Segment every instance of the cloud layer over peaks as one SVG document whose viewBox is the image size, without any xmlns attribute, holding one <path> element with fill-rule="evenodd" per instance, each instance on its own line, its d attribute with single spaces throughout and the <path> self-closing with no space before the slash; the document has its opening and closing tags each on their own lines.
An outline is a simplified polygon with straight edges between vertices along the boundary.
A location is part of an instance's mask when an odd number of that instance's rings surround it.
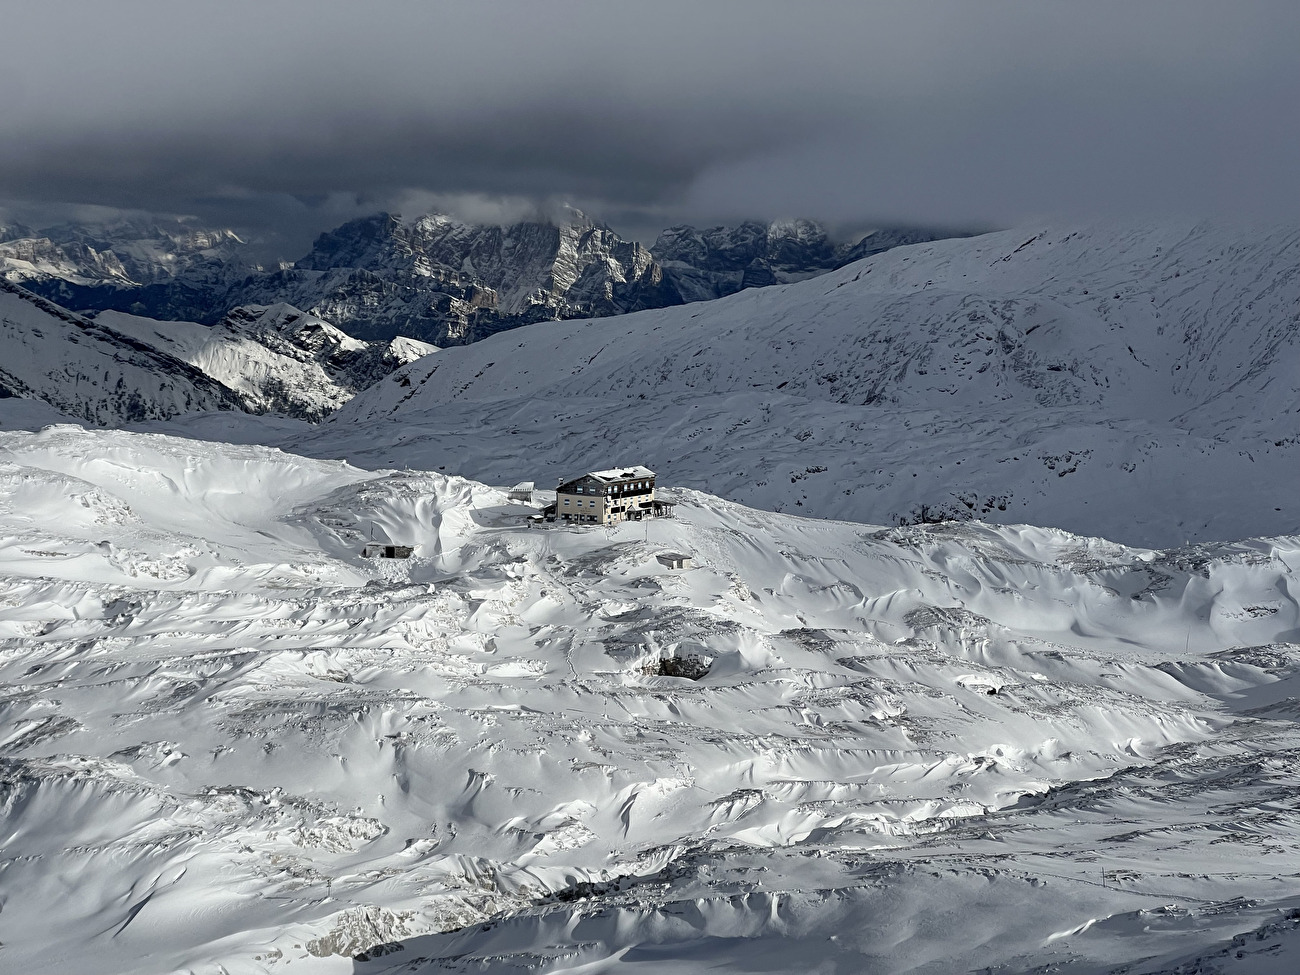
<svg viewBox="0 0 1300 975">
<path fill-rule="evenodd" d="M 578 2 L 450 4 L 306 2 L 190 4 L 56 2 L 8 11 L 6 55 L 0 62 L 0 195 L 13 200 L 84 203 L 194 213 L 222 222 L 313 231 L 347 216 L 424 198 L 490 201 L 560 198 L 634 223 L 808 215 L 834 222 L 1010 223 L 1036 214 L 1150 211 L 1300 216 L 1300 128 L 1293 123 L 1300 84 L 1300 11 L 1294 3 L 788 3 L 777 2 L 629 5 Z"/>
</svg>

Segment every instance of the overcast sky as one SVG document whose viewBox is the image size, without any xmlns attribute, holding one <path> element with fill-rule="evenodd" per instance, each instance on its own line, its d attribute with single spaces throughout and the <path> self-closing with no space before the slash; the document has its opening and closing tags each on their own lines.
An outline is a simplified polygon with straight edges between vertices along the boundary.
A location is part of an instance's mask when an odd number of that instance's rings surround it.
<svg viewBox="0 0 1300 975">
<path fill-rule="evenodd" d="M 572 201 L 625 232 L 642 236 L 669 223 L 808 215 L 845 228 L 890 222 L 992 227 L 1040 217 L 1140 213 L 1300 218 L 1300 3 L 1245 0 L 962 2 L 575 2 L 567 0 L 356 3 L 351 0 L 223 0 L 219 3 L 46 0 L 6 6 L 0 43 L 0 205 L 26 219 L 93 213 L 85 205 L 189 214 L 260 233 L 279 231 L 284 246 L 300 252 L 316 231 L 382 207 L 407 214 L 439 207 L 476 219 L 508 219 L 534 208 Z"/>
</svg>

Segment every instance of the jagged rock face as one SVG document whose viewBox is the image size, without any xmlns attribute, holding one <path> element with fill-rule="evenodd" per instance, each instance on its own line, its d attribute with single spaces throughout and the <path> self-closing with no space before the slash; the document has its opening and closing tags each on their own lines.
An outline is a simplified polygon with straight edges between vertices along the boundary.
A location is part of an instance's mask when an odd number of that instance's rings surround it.
<svg viewBox="0 0 1300 975">
<path fill-rule="evenodd" d="M 229 229 L 194 228 L 178 223 L 164 227 L 149 222 L 123 221 L 103 228 L 68 225 L 46 229 L 40 235 L 26 227 L 15 226 L 0 232 L 0 276 L 65 307 L 89 311 L 112 310 L 170 320 L 199 320 L 212 325 L 231 307 L 227 296 L 263 272 L 245 259 L 245 242 Z"/>
<path fill-rule="evenodd" d="M 396 255 L 407 256 L 410 252 L 405 231 L 399 219 L 386 213 L 382 213 L 351 221 L 320 235 L 314 243 L 312 251 L 294 265 L 303 270 L 327 271 L 338 267 L 361 267 L 391 262 Z"/>
<path fill-rule="evenodd" d="M 37 232 L 31 228 L 25 225 L 17 223 L 10 223 L 12 224 L 0 225 L 0 242 L 4 242 L 26 238 L 40 236 Z"/>
<path fill-rule="evenodd" d="M 28 277 L 48 275 L 83 284 L 110 284 L 118 286 L 130 286 L 133 282 L 129 273 L 112 249 L 101 251 L 81 243 L 57 244 L 48 237 L 20 237 L 0 243 L 0 257 L 8 267 L 6 279 L 20 281 Z"/>
<path fill-rule="evenodd" d="M 551 319 L 603 316 L 680 303 L 682 299 L 670 286 L 648 250 L 575 212 L 573 221 L 562 224 L 523 222 L 506 227 L 469 225 L 438 215 L 425 216 L 409 226 L 387 213 L 354 221 L 320 237 L 311 251 L 294 269 L 321 275 L 310 282 L 322 295 L 312 303 L 303 293 L 298 302 L 345 325 L 353 335 L 375 338 L 400 334 L 427 338 L 438 344 L 463 344 L 511 327 Z M 309 281 L 299 277 L 292 283 L 302 288 Z"/>
<path fill-rule="evenodd" d="M 165 228 L 148 222 L 124 221 L 104 227 L 84 227 L 72 224 L 50 228 L 39 234 L 24 226 L 0 228 L 0 256 L 8 281 L 39 286 L 48 278 L 57 278 L 81 289 L 110 288 L 130 291 L 190 274 L 201 280 L 203 266 L 236 264 L 245 243 L 231 230 L 195 228 L 180 224 Z"/>
<path fill-rule="evenodd" d="M 192 278 L 173 290 L 161 282 L 133 291 L 128 271 L 111 249 L 100 252 L 82 243 L 56 244 L 48 238 L 23 237 L 0 245 L 12 276 L 43 273 L 55 292 L 83 296 L 98 293 L 118 298 L 127 308 L 102 310 L 91 321 L 0 277 L 4 358 L 0 358 L 0 394 L 42 400 L 64 413 L 101 425 L 155 419 L 195 410 L 238 409 L 255 413 L 276 413 L 313 422 L 320 421 L 361 391 L 396 369 L 437 350 L 435 346 L 405 338 L 373 342 L 359 341 L 326 321 L 284 303 L 238 306 L 213 326 L 191 321 L 161 321 L 131 313 L 142 309 L 141 295 L 169 297 L 171 310 L 184 310 L 186 295 L 202 297 L 204 292 L 191 290 Z M 210 245 L 229 243 L 229 235 L 195 232 L 186 243 L 194 254 Z M 221 262 L 207 259 L 191 268 L 221 275 Z"/>
<path fill-rule="evenodd" d="M 647 250 L 576 213 L 565 225 L 525 222 L 506 227 L 469 225 L 441 216 L 427 216 L 410 225 L 387 213 L 355 220 L 320 236 L 310 252 L 292 266 L 268 272 L 217 261 L 195 261 L 172 280 L 129 288 L 129 282 L 93 281 L 67 273 L 32 285 L 68 303 L 215 325 L 229 308 L 245 304 L 268 305 L 285 302 L 339 324 L 357 338 L 386 341 L 401 334 L 442 345 L 467 343 L 505 329 L 543 320 L 610 315 L 682 302 Z"/>
<path fill-rule="evenodd" d="M 676 226 L 663 232 L 651 249 L 658 260 L 684 263 L 703 271 L 743 271 L 757 261 L 793 270 L 827 269 L 839 254 L 839 249 L 829 241 L 825 229 L 811 220 L 780 221 L 769 225 L 749 221 L 734 227 L 719 226 L 700 230 L 690 226 Z"/>
<path fill-rule="evenodd" d="M 111 252 L 131 281 L 140 284 L 170 281 L 179 275 L 211 262 L 226 264 L 238 259 L 246 244 L 232 230 L 221 228 L 199 228 L 177 223 L 166 227 L 148 221 L 123 221 L 106 227 L 85 227 L 65 225 L 48 230 L 45 235 L 67 247 L 85 247 L 101 252 Z"/>
<path fill-rule="evenodd" d="M 270 307 L 250 306 L 234 309 L 220 324 L 225 331 L 247 335 L 274 352 L 301 362 L 315 363 L 338 389 L 341 395 L 339 404 L 400 367 L 439 350 L 435 346 L 400 336 L 389 341 L 367 342 L 353 338 L 328 322 L 282 303 Z M 314 420 L 321 416 L 302 416 Z"/>
<path fill-rule="evenodd" d="M 101 426 L 161 418 L 201 410 L 239 410 L 242 404 L 230 390 L 193 366 L 132 337 L 72 313 L 16 285 L 0 279 L 0 346 L 5 352 L 0 364 L 0 395 L 42 400 L 64 413 Z"/>
</svg>

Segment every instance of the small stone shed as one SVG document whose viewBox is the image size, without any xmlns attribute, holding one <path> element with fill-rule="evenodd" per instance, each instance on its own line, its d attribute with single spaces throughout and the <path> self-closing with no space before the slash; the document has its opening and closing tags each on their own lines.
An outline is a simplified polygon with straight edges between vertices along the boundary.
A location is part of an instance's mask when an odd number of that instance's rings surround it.
<svg viewBox="0 0 1300 975">
<path fill-rule="evenodd" d="M 657 561 L 668 568 L 678 570 L 691 568 L 693 565 L 693 559 L 689 555 L 676 552 L 664 552 L 656 555 Z"/>
</svg>

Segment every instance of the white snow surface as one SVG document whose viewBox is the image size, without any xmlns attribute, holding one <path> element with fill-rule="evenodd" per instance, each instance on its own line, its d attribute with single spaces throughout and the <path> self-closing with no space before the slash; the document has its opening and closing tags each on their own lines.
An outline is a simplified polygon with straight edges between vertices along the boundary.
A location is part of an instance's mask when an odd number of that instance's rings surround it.
<svg viewBox="0 0 1300 975">
<path fill-rule="evenodd" d="M 523 527 L 530 509 L 475 481 L 419 471 L 372 471 L 269 449 L 63 425 L 0 438 L 0 969 L 29 975 L 134 972 L 893 972 L 1282 972 L 1300 967 L 1299 611 L 1297 535 L 1153 551 L 1043 528 L 974 522 L 886 528 L 761 511 L 693 490 L 677 489 L 679 518 L 590 530 Z M 411 560 L 363 560 L 358 553 L 372 532 L 417 547 Z M 663 658 L 696 656 L 711 668 L 699 681 L 658 675 Z M 672 572 L 654 558 L 665 549 L 690 554 L 696 568 Z"/>
<path fill-rule="evenodd" d="M 532 475 L 541 483 L 598 467 L 645 463 L 671 480 L 762 508 L 887 524 L 957 518 L 1044 524 L 1151 546 L 1289 532 L 1297 529 L 1295 474 L 1300 464 L 1300 232 L 1191 225 L 1141 228 L 1106 226 L 1022 230 L 900 247 L 809 281 L 745 292 L 715 301 L 596 320 L 540 323 L 418 361 L 361 394 L 312 435 L 281 445 L 374 467 L 398 464 L 444 469 L 505 484 Z"/>
</svg>

